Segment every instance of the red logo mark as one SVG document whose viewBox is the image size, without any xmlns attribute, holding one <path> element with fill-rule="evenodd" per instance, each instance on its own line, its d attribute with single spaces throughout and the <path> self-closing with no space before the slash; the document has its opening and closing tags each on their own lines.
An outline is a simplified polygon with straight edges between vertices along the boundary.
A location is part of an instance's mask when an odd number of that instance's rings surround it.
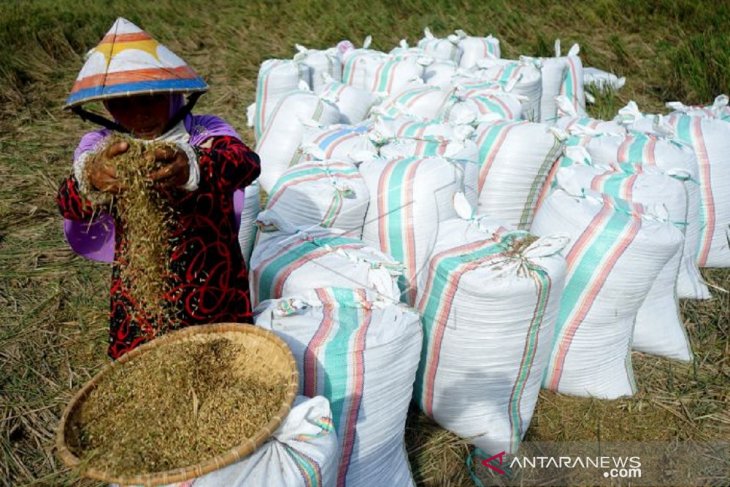
<svg viewBox="0 0 730 487">
<path fill-rule="evenodd" d="M 498 464 L 501 466 L 503 463 L 503 459 L 506 453 L 507 452 L 503 451 L 493 456 L 488 458 L 481 461 L 482 465 L 497 472 L 500 475 L 505 475 L 505 471 L 497 466 L 492 464 L 492 460 L 498 459 Z"/>
</svg>

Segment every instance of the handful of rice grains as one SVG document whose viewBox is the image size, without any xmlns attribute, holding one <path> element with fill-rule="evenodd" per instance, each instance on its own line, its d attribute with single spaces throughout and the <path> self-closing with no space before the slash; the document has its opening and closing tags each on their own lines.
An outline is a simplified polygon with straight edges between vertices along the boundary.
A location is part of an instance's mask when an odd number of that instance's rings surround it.
<svg viewBox="0 0 730 487">
<path fill-rule="evenodd" d="M 175 147 L 166 142 L 148 142 L 121 136 L 111 136 L 105 148 L 123 141 L 128 143 L 128 150 L 112 159 L 117 178 L 124 190 L 115 196 L 97 190 L 87 191 L 85 195 L 97 209 L 103 209 L 112 214 L 116 213 L 124 229 L 126 240 L 117 259 L 122 280 L 137 304 L 134 308 L 132 319 L 139 324 L 146 333 L 153 337 L 169 327 L 173 321 L 163 296 L 171 290 L 169 260 L 170 250 L 169 237 L 169 223 L 174 215 L 174 208 L 154 187 L 148 174 L 162 165 L 154 159 L 155 149 Z M 90 172 L 95 164 L 86 164 L 84 178 L 88 181 Z"/>
<path fill-rule="evenodd" d="M 81 461 L 80 470 L 92 468 L 120 477 L 162 472 L 195 465 L 220 455 L 252 438 L 277 415 L 287 396 L 287 377 L 279 373 L 261 373 L 256 351 L 244 341 L 223 336 L 211 338 L 194 337 L 155 348 L 112 370 L 99 382 L 69 418 L 66 436 L 69 448 Z"/>
</svg>

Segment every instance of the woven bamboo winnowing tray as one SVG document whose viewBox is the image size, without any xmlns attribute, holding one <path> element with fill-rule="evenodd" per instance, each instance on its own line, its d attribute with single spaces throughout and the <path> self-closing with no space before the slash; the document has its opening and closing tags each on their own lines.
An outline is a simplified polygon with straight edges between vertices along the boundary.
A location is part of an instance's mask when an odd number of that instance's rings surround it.
<svg viewBox="0 0 730 487">
<path fill-rule="evenodd" d="M 67 435 L 69 430 L 69 422 L 76 410 L 105 376 L 118 367 L 123 367 L 133 359 L 144 360 L 144 354 L 150 350 L 181 341 L 196 341 L 216 338 L 223 336 L 235 341 L 240 340 L 245 342 L 248 349 L 253 349 L 256 357 L 250 364 L 247 359 L 247 368 L 257 375 L 270 378 L 274 371 L 280 371 L 287 380 L 287 390 L 285 398 L 275 416 L 252 437 L 245 440 L 238 446 L 213 458 L 201 459 L 197 464 L 172 470 L 121 477 L 112 473 L 91 467 L 82 467 L 80 472 L 83 476 L 101 481 L 123 485 L 161 485 L 178 482 L 201 476 L 233 463 L 251 454 L 270 437 L 290 411 L 298 389 L 298 373 L 294 358 L 287 344 L 272 332 L 251 325 L 232 323 L 192 326 L 170 333 L 154 340 L 124 355 L 118 360 L 106 366 L 77 392 L 66 408 L 61 419 L 56 438 L 56 444 L 58 455 L 67 466 L 74 468 L 81 467 L 81 461 L 69 448 Z"/>
</svg>

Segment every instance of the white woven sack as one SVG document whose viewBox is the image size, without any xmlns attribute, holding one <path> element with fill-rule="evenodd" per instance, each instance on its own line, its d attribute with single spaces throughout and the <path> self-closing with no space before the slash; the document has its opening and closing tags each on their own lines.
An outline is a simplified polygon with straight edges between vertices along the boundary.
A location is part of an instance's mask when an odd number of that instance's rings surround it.
<svg viewBox="0 0 730 487">
<path fill-rule="evenodd" d="M 471 75 L 465 75 L 455 82 L 463 86 L 469 77 L 486 81 L 496 82 L 509 92 L 513 94 L 525 97 L 522 103 L 523 107 L 522 112 L 525 119 L 536 122 L 540 120 L 541 101 L 542 95 L 542 74 L 539 61 L 527 57 L 523 57 L 519 60 L 485 59 L 477 61 L 477 69 L 472 71 Z"/>
<path fill-rule="evenodd" d="M 336 48 L 332 48 L 324 50 L 309 49 L 298 44 L 296 46 L 298 52 L 293 59 L 310 68 L 311 89 L 318 93 L 329 80 L 340 81 L 342 73 L 342 65 Z"/>
<path fill-rule="evenodd" d="M 382 300 L 375 295 L 362 289 L 323 288 L 310 291 L 294 297 L 262 303 L 256 310 L 256 325 L 277 333 L 290 347 L 295 357 L 300 375 L 300 391 L 306 395 L 325 395 L 332 405 L 334 423 L 339 441 L 340 456 L 337 483 L 337 487 L 414 486 L 404 445 L 405 424 L 422 342 L 422 335 L 418 314 L 411 309 Z"/>
<path fill-rule="evenodd" d="M 384 117 L 392 119 L 406 116 L 426 120 L 433 120 L 438 118 L 454 100 L 454 90 L 444 89 L 438 87 L 421 84 L 407 86 L 388 97 L 380 104 L 373 108 L 372 112 L 380 117 Z"/>
<path fill-rule="evenodd" d="M 578 55 L 580 50 L 578 44 L 573 45 L 566 56 L 561 56 L 560 49 L 560 40 L 555 41 L 555 57 L 541 58 L 542 70 L 542 91 L 540 112 L 541 116 L 540 121 L 553 124 L 563 114 L 559 112 L 555 98 L 561 95 L 566 96 L 571 102 L 575 111 L 580 115 L 585 115 L 585 95 L 583 81 L 582 64 Z"/>
<path fill-rule="evenodd" d="M 716 97 L 712 105 L 708 106 L 687 106 L 680 102 L 667 102 L 667 107 L 677 112 L 693 116 L 703 116 L 708 118 L 730 120 L 730 99 L 727 95 L 723 94 Z"/>
<path fill-rule="evenodd" d="M 418 43 L 418 47 L 422 49 L 426 55 L 430 56 L 436 60 L 444 60 L 454 62 L 458 64 L 462 55 L 462 50 L 459 44 L 460 36 L 455 34 L 450 35 L 445 38 L 436 38 L 427 27 L 424 31 L 424 37 Z"/>
<path fill-rule="evenodd" d="M 382 53 L 375 53 L 371 51 L 355 50 L 345 53 L 342 79 L 344 83 L 384 96 L 401 91 L 405 87 L 414 83 L 421 83 L 425 66 L 432 61 L 414 57 L 403 58 L 390 56 Z"/>
<path fill-rule="evenodd" d="M 708 299 L 712 296 L 699 271 L 697 263 L 697 254 L 701 236 L 700 207 L 700 185 L 693 151 L 687 147 L 651 134 L 641 134 L 633 131 L 623 136 L 609 136 L 598 134 L 595 138 L 583 136 L 580 140 L 596 155 L 596 159 L 587 155 L 589 165 L 594 164 L 597 159 L 605 163 L 600 167 L 606 167 L 606 162 L 615 161 L 609 165 L 620 169 L 630 163 L 643 165 L 649 170 L 661 170 L 669 176 L 682 182 L 685 190 L 687 209 L 685 240 L 676 291 L 679 298 L 698 299 Z"/>
<path fill-rule="evenodd" d="M 702 267 L 730 267 L 730 121 L 702 116 L 694 116 L 676 113 L 665 118 L 668 124 L 674 128 L 678 139 L 692 146 L 696 154 L 698 167 L 701 199 L 699 218 L 701 233 L 698 251 L 698 264 Z"/>
<path fill-rule="evenodd" d="M 457 72 L 458 66 L 455 62 L 446 60 L 440 60 L 432 63 L 425 67 L 423 75 L 423 80 L 427 85 L 440 87 L 446 89 L 450 88 L 453 83 L 453 79 Z"/>
<path fill-rule="evenodd" d="M 354 288 L 368 288 L 388 299 L 399 301 L 398 279 L 402 274 L 402 266 L 388 256 L 357 239 L 345 236 L 340 231 L 318 227 L 294 227 L 272 211 L 263 211 L 259 216 L 260 225 L 269 234 L 263 244 L 257 244 L 252 255 L 249 276 L 251 299 L 254 307 L 263 300 L 291 296 L 318 287 L 332 286 Z"/>
<path fill-rule="evenodd" d="M 267 127 L 257 144 L 256 150 L 262 162 L 259 180 L 262 189 L 268 193 L 271 189 L 280 175 L 293 164 L 299 162 L 300 156 L 299 151 L 305 124 L 317 126 L 336 124 L 340 119 L 340 114 L 336 106 L 323 100 L 314 93 L 306 91 L 298 91 L 289 94 L 279 101 Z"/>
<path fill-rule="evenodd" d="M 340 123 L 351 124 L 356 124 L 366 119 L 372 107 L 376 104 L 380 102 L 380 98 L 369 91 L 345 84 L 334 80 L 330 80 L 323 85 L 318 92 L 321 98 L 331 103 L 337 107 L 341 114 L 341 118 Z"/>
<path fill-rule="evenodd" d="M 522 119 L 522 104 L 523 98 L 506 92 L 470 94 L 469 92 L 458 92 L 457 102 L 451 104 L 443 113 L 442 118 L 445 122 L 461 124 L 471 124 L 475 126 L 484 123 L 500 120 L 517 120 Z"/>
<path fill-rule="evenodd" d="M 293 407 L 280 426 L 267 441 L 252 454 L 237 462 L 193 480 L 168 485 L 167 487 L 267 487 L 273 486 L 310 487 L 325 487 L 335 485 L 339 456 L 337 436 L 333 426 L 331 409 L 328 400 L 320 395 L 310 398 L 301 395 L 296 397 Z"/>
<path fill-rule="evenodd" d="M 467 36 L 463 31 L 457 30 L 457 35 L 460 35 L 459 46 L 462 50 L 462 55 L 459 63 L 459 67 L 467 69 L 473 68 L 479 60 L 491 58 L 500 58 L 500 45 L 499 40 L 491 35 L 484 37 Z"/>
<path fill-rule="evenodd" d="M 680 171 L 692 177 L 684 182 L 688 197 L 688 210 L 686 238 L 692 252 L 698 257 L 703 246 L 707 249 L 711 245 L 712 237 L 708 227 L 702 223 L 702 210 L 704 202 L 709 200 L 705 193 L 706 189 L 701 182 L 697 156 L 691 147 L 676 140 L 659 135 L 631 130 L 625 135 L 595 135 L 585 145 L 595 165 L 611 165 L 628 162 L 657 167 L 666 172 Z M 711 296 L 707 288 L 703 286 L 694 293 L 691 288 L 679 288 L 680 297 L 707 299 Z M 702 266 L 700 257 L 696 262 Z"/>
<path fill-rule="evenodd" d="M 686 192 L 683 182 L 667 175 L 656 168 L 628 165 L 623 165 L 624 172 L 583 165 L 576 165 L 558 170 L 557 186 L 568 189 L 585 188 L 648 206 L 663 205 L 667 212 L 668 219 L 683 232 L 686 226 L 687 203 Z M 680 313 L 676 290 L 678 276 L 683 272 L 693 272 L 690 277 L 695 281 L 701 278 L 692 258 L 683 263 L 684 240 L 682 246 L 657 276 L 649 292 L 637 313 L 633 336 L 633 349 L 643 352 L 683 361 L 691 361 L 692 353 Z"/>
<path fill-rule="evenodd" d="M 326 160 L 331 159 L 356 163 L 369 159 L 377 155 L 377 148 L 369 138 L 370 123 L 362 123 L 358 125 L 350 125 L 338 124 L 325 127 L 315 127 L 307 126 L 303 127 L 302 141 L 300 147 L 300 161 Z"/>
<path fill-rule="evenodd" d="M 485 218 L 476 217 L 468 220 L 454 219 L 443 222 L 440 227 L 436 246 L 419 288 L 418 309 L 422 316 L 424 343 L 415 389 L 415 398 L 422 410 L 444 427 L 485 451 L 515 453 L 530 423 L 549 356 L 565 273 L 565 260 L 558 254 L 568 239 L 556 237 L 544 237 L 530 244 L 525 231 L 512 231 Z"/>
<path fill-rule="evenodd" d="M 461 166 L 440 158 L 406 158 L 389 161 L 380 159 L 365 162 L 359 167 L 372 196 L 363 231 L 364 241 L 390 255 L 405 266 L 404 275 L 399 283 L 403 301 L 411 305 L 415 304 L 417 280 L 418 275 L 425 265 L 433 247 L 439 223 L 454 216 L 453 199 L 455 192 L 462 191 L 463 171 Z"/>
<path fill-rule="evenodd" d="M 555 122 L 555 126 L 572 134 L 574 132 L 578 135 L 591 135 L 592 131 L 602 133 L 625 134 L 627 129 L 618 121 L 607 121 L 593 118 L 583 115 L 581 116 L 566 96 L 561 95 L 556 98 L 556 102 L 560 110 L 561 114 L 560 118 Z"/>
<path fill-rule="evenodd" d="M 349 237 L 360 238 L 370 198 L 368 188 L 355 165 L 347 162 L 329 160 L 304 163 L 289 169 L 280 177 L 270 194 L 265 209 L 275 211 L 280 217 L 296 226 L 318 226 L 343 230 Z"/>
<path fill-rule="evenodd" d="M 250 257 L 253 250 L 257 228 L 255 224 L 256 219 L 260 211 L 260 203 L 259 184 L 257 179 L 244 189 L 244 203 L 239 226 L 238 240 L 245 264 L 249 268 Z"/>
<path fill-rule="evenodd" d="M 256 140 L 260 139 L 279 100 L 291 92 L 298 90 L 301 80 L 309 86 L 311 82 L 311 70 L 308 66 L 292 60 L 274 59 L 268 59 L 262 63 L 258 75 L 256 93 L 256 100 L 253 106 L 253 119 L 249 118 L 249 126 L 253 126 Z"/>
<path fill-rule="evenodd" d="M 479 125 L 476 132 L 476 143 L 479 148 L 479 172 L 476 186 L 479 197 L 479 213 L 488 215 L 503 221 L 519 229 L 529 229 L 540 193 L 551 169 L 561 154 L 563 145 L 558 134 L 545 124 L 526 122 L 502 121 Z"/>
<path fill-rule="evenodd" d="M 542 387 L 566 394 L 612 399 L 633 394 L 636 390 L 631 362 L 630 346 L 636 314 L 656 278 L 672 256 L 676 254 L 682 243 L 682 233 L 670 222 L 645 214 L 639 206 L 594 193 L 584 196 L 573 196 L 558 188 L 544 202 L 534 220 L 531 232 L 537 235 L 567 234 L 572 243 L 563 251 L 568 269 L 557 322 L 555 339 Z"/>
</svg>

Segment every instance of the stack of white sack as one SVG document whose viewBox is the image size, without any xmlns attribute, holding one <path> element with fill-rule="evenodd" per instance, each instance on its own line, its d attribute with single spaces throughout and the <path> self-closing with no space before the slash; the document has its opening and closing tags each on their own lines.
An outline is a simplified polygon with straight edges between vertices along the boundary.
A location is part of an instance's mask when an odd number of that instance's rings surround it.
<svg viewBox="0 0 730 487">
<path fill-rule="evenodd" d="M 672 177 L 654 167 L 629 164 L 623 164 L 618 167 L 612 168 L 578 165 L 560 169 L 557 175 L 557 187 L 588 189 L 647 206 L 663 205 L 671 222 L 684 233 L 686 227 L 687 209 L 686 191 L 680 175 Z M 679 310 L 676 289 L 678 276 L 682 271 L 696 279 L 701 276 L 692 274 L 697 270 L 692 259 L 684 261 L 685 266 L 681 267 L 683 252 L 687 247 L 685 240 L 676 255 L 672 256 L 655 280 L 637 314 L 633 335 L 632 346 L 635 350 L 688 362 L 692 359 L 692 352 Z"/>
<path fill-rule="evenodd" d="M 273 331 L 286 342 L 294 354 L 300 374 L 300 393 L 307 395 L 323 395 L 329 399 L 339 444 L 339 464 L 336 484 L 325 484 L 350 487 L 393 486 L 413 486 L 413 482 L 404 445 L 405 424 L 422 343 L 422 335 L 418 313 L 363 289 L 318 288 L 314 289 L 282 299 L 263 302 L 255 311 L 257 326 Z"/>
<path fill-rule="evenodd" d="M 630 346 L 637 313 L 658 275 L 682 245 L 683 235 L 674 225 L 662 217 L 662 208 L 651 208 L 649 213 L 643 207 L 593 192 L 582 195 L 572 195 L 559 188 L 549 195 L 535 217 L 531 232 L 537 235 L 567 234 L 572 241 L 564 251 L 568 269 L 557 322 L 554 343 L 542 387 L 562 393 L 610 399 L 633 394 L 636 390 L 631 362 Z"/>
<path fill-rule="evenodd" d="M 519 229 L 529 229 L 537 204 L 540 193 L 551 169 L 562 152 L 562 135 L 554 129 L 544 124 L 526 122 L 500 121 L 480 125 L 476 131 L 476 143 L 479 149 L 479 170 L 477 183 L 478 201 L 478 212 L 493 217 Z"/>
<path fill-rule="evenodd" d="M 316 93 L 324 100 L 327 101 L 337 107 L 341 116 L 340 123 L 353 125 L 359 123 L 367 118 L 372 107 L 381 101 L 380 97 L 366 90 L 349 85 L 325 76 L 324 78 L 325 82 Z"/>
<path fill-rule="evenodd" d="M 324 100 L 313 92 L 302 89 L 291 93 L 280 99 L 262 135 L 258 140 L 256 150 L 262 162 L 259 180 L 261 189 L 268 193 L 281 175 L 292 165 L 300 161 L 300 147 L 305 126 L 326 126 L 340 122 L 341 116 L 336 106 Z"/>
<path fill-rule="evenodd" d="M 278 180 L 272 189 L 266 204 L 266 210 L 272 210 L 284 220 L 306 228 L 311 227 L 335 228 L 343 231 L 345 236 L 360 239 L 365 217 L 370 199 L 370 195 L 366 184 L 356 166 L 351 163 L 332 160 L 306 162 L 287 170 Z"/>
<path fill-rule="evenodd" d="M 478 61 L 485 59 L 493 59 L 501 57 L 500 43 L 498 39 L 489 34 L 487 37 L 480 37 L 470 36 L 462 30 L 456 30 L 455 32 L 459 38 L 459 46 L 463 52 L 459 62 L 459 68 L 469 69 L 475 67 Z"/>
<path fill-rule="evenodd" d="M 272 211 L 264 211 L 259 216 L 258 221 L 264 231 L 275 232 L 266 238 L 265 245 L 257 245 L 252 255 L 249 276 L 251 299 L 254 306 L 264 300 L 294 295 L 318 287 L 332 286 L 350 288 L 367 288 L 397 302 L 400 297 L 398 279 L 402 273 L 402 266 L 388 256 L 357 239 L 343 236 L 339 231 L 317 227 L 294 227 Z"/>
<path fill-rule="evenodd" d="M 331 80 L 340 81 L 342 72 L 342 67 L 340 57 L 335 47 L 324 50 L 309 49 L 297 43 L 296 48 L 298 52 L 294 57 L 293 61 L 298 62 L 310 68 L 310 88 L 314 91 L 319 93 L 324 86 Z"/>
<path fill-rule="evenodd" d="M 530 423 L 549 356 L 565 277 L 565 260 L 559 253 L 567 242 L 567 238 L 553 237 L 534 238 L 524 231 L 512 230 L 486 217 L 469 216 L 470 208 L 462 197 L 456 204 L 461 206 L 462 217 L 441 222 L 436 244 L 426 273 L 422 274 L 418 298 L 418 309 L 421 314 L 424 332 L 424 346 L 415 389 L 415 398 L 424 412 L 446 428 L 487 452 L 515 453 Z"/>
</svg>

